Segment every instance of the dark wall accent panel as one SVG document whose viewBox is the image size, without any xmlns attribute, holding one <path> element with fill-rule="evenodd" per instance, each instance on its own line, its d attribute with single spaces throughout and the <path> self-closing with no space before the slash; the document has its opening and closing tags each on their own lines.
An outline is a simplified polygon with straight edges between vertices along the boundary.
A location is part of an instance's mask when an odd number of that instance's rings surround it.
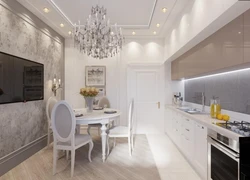
<svg viewBox="0 0 250 180">
<path fill-rule="evenodd" d="M 198 104 L 201 104 L 201 93 L 204 92 L 206 99 L 206 105 L 209 106 L 210 104 L 210 100 L 214 96 L 220 98 L 221 102 L 222 109 L 233 111 L 246 114 L 250 114 L 250 70 L 240 71 L 236 72 L 213 76 L 195 79 L 187 80 L 185 82 L 185 101 Z"/>
</svg>

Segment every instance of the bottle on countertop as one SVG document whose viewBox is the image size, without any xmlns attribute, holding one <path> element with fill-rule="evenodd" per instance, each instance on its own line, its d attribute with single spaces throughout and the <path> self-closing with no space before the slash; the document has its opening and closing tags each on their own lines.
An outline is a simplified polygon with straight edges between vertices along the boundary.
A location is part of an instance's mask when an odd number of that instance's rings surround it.
<svg viewBox="0 0 250 180">
<path fill-rule="evenodd" d="M 213 96 L 213 99 L 210 100 L 210 114 L 212 118 L 216 118 L 218 114 L 221 114 L 221 110 L 220 99 L 217 97 Z"/>
</svg>

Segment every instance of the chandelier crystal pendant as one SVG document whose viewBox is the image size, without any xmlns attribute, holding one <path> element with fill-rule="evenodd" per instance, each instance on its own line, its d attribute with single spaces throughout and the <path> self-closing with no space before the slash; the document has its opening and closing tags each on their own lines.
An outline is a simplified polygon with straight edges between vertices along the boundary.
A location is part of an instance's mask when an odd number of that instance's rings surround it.
<svg viewBox="0 0 250 180">
<path fill-rule="evenodd" d="M 113 26 L 110 25 L 110 21 L 106 18 L 107 10 L 102 7 L 102 8 L 97 5 L 96 7 L 92 7 L 91 12 L 91 13 L 88 18 L 86 24 L 82 26 L 79 21 L 79 25 L 75 24 L 74 37 L 74 42 L 76 47 L 82 52 L 83 52 L 89 56 L 90 56 L 97 59 L 102 59 L 115 56 L 118 52 L 119 53 L 122 48 L 124 37 L 123 37 L 121 28 L 118 29 L 117 24 Z"/>
</svg>

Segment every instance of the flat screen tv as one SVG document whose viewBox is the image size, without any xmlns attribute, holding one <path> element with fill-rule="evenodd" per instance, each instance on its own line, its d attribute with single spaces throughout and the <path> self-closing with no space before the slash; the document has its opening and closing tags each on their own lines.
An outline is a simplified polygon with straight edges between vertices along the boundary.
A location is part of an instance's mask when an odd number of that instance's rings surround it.
<svg viewBox="0 0 250 180">
<path fill-rule="evenodd" d="M 0 52 L 0 104 L 31 101 L 38 100 L 44 100 L 44 68 L 43 64 L 42 64 L 28 60 L 8 54 Z"/>
</svg>

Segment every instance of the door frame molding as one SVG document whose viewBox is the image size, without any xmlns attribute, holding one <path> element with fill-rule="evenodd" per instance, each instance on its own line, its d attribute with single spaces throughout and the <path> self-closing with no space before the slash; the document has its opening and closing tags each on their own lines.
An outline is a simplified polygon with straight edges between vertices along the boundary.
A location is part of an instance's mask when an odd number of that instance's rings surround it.
<svg viewBox="0 0 250 180">
<path fill-rule="evenodd" d="M 130 61 L 132 62 L 128 62 L 128 66 L 133 68 L 134 67 L 138 67 L 140 68 L 145 67 L 149 67 L 151 68 L 156 67 L 160 67 L 165 64 L 163 63 L 165 62 L 144 62 L 134 61 Z"/>
<path fill-rule="evenodd" d="M 131 89 L 134 85 L 137 86 L 137 83 L 135 82 L 131 82 L 131 78 L 133 78 L 134 74 L 136 78 L 137 74 L 138 73 L 144 73 L 142 72 L 149 73 L 155 73 L 157 74 L 157 78 L 159 89 L 161 89 L 161 86 L 165 87 L 165 67 L 163 62 L 130 62 L 129 64 L 128 62 L 127 73 L 127 102 L 128 104 L 131 100 L 133 98 L 137 98 L 135 97 L 134 97 L 134 93 L 130 93 L 133 91 Z M 161 102 L 162 102 L 162 107 L 161 105 L 162 110 L 164 107 L 163 105 L 165 101 L 165 96 L 164 89 L 160 91 L 162 91 L 163 98 Z M 162 80 L 164 84 L 162 86 L 161 84 Z M 164 77 L 161 78 L 162 72 Z M 163 116 L 163 122 L 164 120 L 164 114 Z M 164 129 L 162 133 L 163 135 L 164 133 Z M 161 69 L 162 67 L 163 69 L 163 70 Z M 165 112 L 163 110 L 161 111 Z M 136 84 L 133 84 L 134 83 Z"/>
</svg>

